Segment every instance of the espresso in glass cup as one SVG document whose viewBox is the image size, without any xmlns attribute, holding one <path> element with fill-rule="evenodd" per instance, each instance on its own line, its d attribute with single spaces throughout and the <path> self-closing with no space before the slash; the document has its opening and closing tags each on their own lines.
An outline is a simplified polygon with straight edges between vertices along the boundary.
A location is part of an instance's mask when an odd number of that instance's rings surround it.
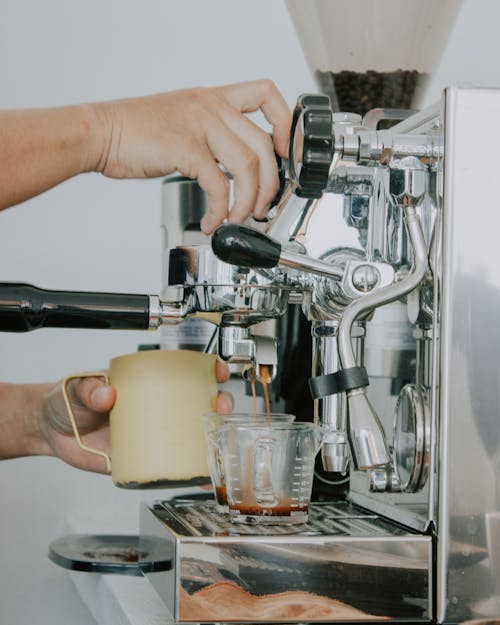
<svg viewBox="0 0 500 625">
<path fill-rule="evenodd" d="M 254 414 L 240 413 L 233 413 L 225 415 L 216 413 L 209 414 L 204 417 L 205 432 L 206 438 L 206 458 L 210 476 L 213 485 L 217 511 L 221 513 L 229 513 L 227 497 L 226 481 L 224 463 L 224 456 L 220 451 L 213 433 L 216 430 L 226 424 L 248 424 L 253 425 L 266 423 L 292 423 L 295 419 L 294 415 L 282 413 L 274 413 L 268 414 L 267 412 Z"/>
<path fill-rule="evenodd" d="M 228 508 L 231 521 L 238 523 L 263 524 L 299 524 L 307 522 L 314 471 L 314 459 L 320 448 L 323 437 L 323 430 L 315 424 L 267 420 L 267 416 L 256 423 L 249 419 L 242 421 L 227 421 L 209 433 L 208 437 L 217 448 L 223 469 Z"/>
</svg>

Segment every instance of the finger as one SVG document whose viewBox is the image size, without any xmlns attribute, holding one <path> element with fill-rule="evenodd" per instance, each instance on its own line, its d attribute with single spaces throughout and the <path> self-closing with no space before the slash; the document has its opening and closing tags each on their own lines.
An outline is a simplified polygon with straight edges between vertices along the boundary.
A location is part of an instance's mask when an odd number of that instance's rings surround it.
<svg viewBox="0 0 500 625">
<path fill-rule="evenodd" d="M 216 377 L 218 383 L 225 383 L 229 379 L 230 373 L 228 365 L 223 360 L 218 359 L 216 362 Z"/>
<path fill-rule="evenodd" d="M 113 407 L 116 397 L 116 392 L 113 387 L 105 383 L 102 379 L 93 377 L 89 378 L 82 378 L 76 388 L 76 395 L 83 405 L 92 410 L 98 412 L 107 412 Z"/>
<path fill-rule="evenodd" d="M 198 166 L 195 175 L 201 188 L 207 193 L 208 199 L 208 211 L 203 217 L 200 223 L 201 230 L 207 235 L 212 233 L 218 225 L 220 225 L 228 215 L 229 207 L 229 181 L 226 175 L 221 171 L 209 149 L 206 147 L 200 150 Z"/>
<path fill-rule="evenodd" d="M 254 211 L 257 199 L 259 176 L 259 156 L 243 141 L 216 115 L 211 115 L 206 123 L 205 130 L 209 148 L 217 160 L 223 164 L 233 176 L 234 202 L 230 214 L 231 220 L 241 222 Z"/>
<path fill-rule="evenodd" d="M 219 111 L 223 121 L 230 129 L 236 135 L 249 146 L 258 157 L 258 192 L 253 212 L 256 217 L 261 218 L 265 216 L 269 207 L 279 188 L 279 179 L 277 165 L 271 136 L 248 119 L 235 111 L 234 107 L 227 107 Z M 235 215 L 230 215 L 230 221 L 234 219 Z"/>
<path fill-rule="evenodd" d="M 216 402 L 216 412 L 220 414 L 230 414 L 233 410 L 233 399 L 231 394 L 223 391 L 221 391 L 218 395 Z"/>
<path fill-rule="evenodd" d="M 218 90 L 229 103 L 240 111 L 246 113 L 261 109 L 266 119 L 273 126 L 273 139 L 276 151 L 280 156 L 287 157 L 290 130 L 292 119 L 292 113 L 285 100 L 273 81 L 264 79 L 220 87 Z"/>
</svg>

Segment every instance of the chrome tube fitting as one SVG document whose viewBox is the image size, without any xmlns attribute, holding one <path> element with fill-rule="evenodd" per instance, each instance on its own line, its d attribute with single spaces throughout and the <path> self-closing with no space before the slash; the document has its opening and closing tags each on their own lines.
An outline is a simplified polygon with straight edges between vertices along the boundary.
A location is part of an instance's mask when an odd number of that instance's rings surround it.
<svg viewBox="0 0 500 625">
<path fill-rule="evenodd" d="M 157 295 L 149 295 L 149 329 L 156 330 L 162 325 L 168 324 L 173 325 L 180 323 L 186 316 L 188 311 L 186 305 L 181 302 L 169 302 L 161 301 Z"/>
</svg>

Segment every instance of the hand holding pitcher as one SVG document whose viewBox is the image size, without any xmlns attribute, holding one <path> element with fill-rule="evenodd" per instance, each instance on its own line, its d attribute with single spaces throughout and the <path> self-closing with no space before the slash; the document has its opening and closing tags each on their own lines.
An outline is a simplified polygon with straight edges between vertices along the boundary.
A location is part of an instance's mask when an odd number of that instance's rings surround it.
<svg viewBox="0 0 500 625">
<path fill-rule="evenodd" d="M 109 472 L 106 457 L 110 457 L 109 411 L 113 408 L 116 397 L 116 391 L 113 385 L 106 382 L 106 372 L 101 372 L 103 377 L 96 377 L 96 373 L 90 377 L 70 376 L 65 379 L 67 400 L 71 407 L 78 430 L 85 445 L 102 453 L 90 453 L 80 447 L 74 433 L 64 399 L 63 384 L 45 385 L 44 399 L 40 411 L 40 430 L 47 443 L 47 454 L 56 456 L 75 467 L 85 470 L 104 473 Z M 232 398 L 226 392 L 219 392 L 216 399 L 216 409 L 220 414 L 230 412 L 232 405 Z M 228 370 L 225 364 L 217 360 L 214 369 L 217 382 L 222 383 L 228 379 Z"/>
</svg>

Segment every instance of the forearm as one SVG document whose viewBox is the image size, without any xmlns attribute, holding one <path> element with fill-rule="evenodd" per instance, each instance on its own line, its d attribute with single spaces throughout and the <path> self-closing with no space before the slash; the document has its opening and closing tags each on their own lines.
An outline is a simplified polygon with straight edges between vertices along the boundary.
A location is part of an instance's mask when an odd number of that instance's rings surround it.
<svg viewBox="0 0 500 625">
<path fill-rule="evenodd" d="M 12 111 L 0 111 L 0 210 L 21 202 L 40 193 L 77 174 L 96 170 L 102 157 L 103 147 L 101 126 L 105 121 L 99 117 L 98 109 L 92 105 L 80 105 L 49 109 Z"/>
<path fill-rule="evenodd" d="M 52 455 L 50 448 L 47 444 L 41 428 L 41 413 L 44 403 L 44 398 L 54 385 L 48 384 L 31 384 L 27 385 L 0 383 L 0 459 L 34 455 Z"/>
</svg>

